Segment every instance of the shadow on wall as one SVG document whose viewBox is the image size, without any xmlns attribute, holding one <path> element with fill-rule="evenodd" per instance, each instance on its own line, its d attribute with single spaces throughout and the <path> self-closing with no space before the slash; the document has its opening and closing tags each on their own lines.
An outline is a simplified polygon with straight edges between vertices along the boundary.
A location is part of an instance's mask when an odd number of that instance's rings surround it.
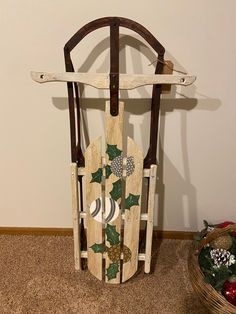
<svg viewBox="0 0 236 314">
<path fill-rule="evenodd" d="M 197 110 L 216 111 L 222 103 L 217 99 L 211 99 L 206 96 L 200 99 L 195 98 L 204 96 L 196 92 L 196 86 L 192 85 L 182 92 L 178 93 L 175 87 L 172 86 L 171 94 L 163 96 L 161 102 L 159 132 L 159 147 L 157 155 L 158 165 L 158 176 L 157 189 L 158 201 L 157 212 L 155 216 L 155 225 L 161 230 L 163 229 L 164 217 L 167 222 L 171 220 L 165 211 L 165 184 L 171 192 L 171 203 L 175 204 L 173 211 L 178 212 L 176 225 L 184 225 L 185 230 L 197 230 L 197 204 L 196 189 L 191 181 L 187 142 L 187 125 L 188 111 Z M 150 96 L 145 86 L 137 89 L 140 99 L 130 99 L 128 91 L 120 91 L 120 100 L 125 102 L 125 132 L 127 136 L 134 138 L 137 131 L 140 134 L 145 156 L 148 146 L 148 142 L 149 136 L 146 131 L 150 129 Z M 164 152 L 166 115 L 176 110 L 180 113 L 180 121 L 181 129 L 176 131 L 181 133 L 181 143 L 182 159 L 184 167 L 184 174 L 182 175 Z M 131 59 L 136 61 L 133 67 L 136 73 L 145 73 L 142 63 L 141 55 L 143 54 L 151 63 L 156 60 L 156 56 L 150 48 L 137 38 L 126 35 L 120 37 L 120 73 L 126 73 L 126 57 L 125 50 L 126 46 L 135 48 L 131 50 Z M 83 149 L 89 145 L 90 141 L 88 126 L 88 110 L 92 109 L 96 110 L 96 115 L 100 115 L 101 119 L 103 119 L 106 98 L 103 90 L 98 91 L 99 95 L 99 99 L 90 98 L 86 98 L 84 86 L 80 84 L 81 110 L 81 119 L 83 138 Z M 109 49 L 110 43 L 109 38 L 105 38 L 93 49 L 84 62 L 78 69 L 79 72 L 88 72 L 95 61 L 101 53 Z M 68 105 L 67 98 L 62 98 L 52 97 L 53 106 L 60 110 L 68 110 Z M 109 72 L 109 50 L 104 61 L 96 72 Z M 176 69 L 186 72 L 184 68 L 167 51 L 165 59 L 169 59 L 173 62 Z M 131 122 L 134 115 L 137 123 L 138 120 L 138 126 Z M 165 182 L 164 179 L 164 168 L 165 170 Z M 183 93 L 187 91 L 187 96 Z"/>
</svg>

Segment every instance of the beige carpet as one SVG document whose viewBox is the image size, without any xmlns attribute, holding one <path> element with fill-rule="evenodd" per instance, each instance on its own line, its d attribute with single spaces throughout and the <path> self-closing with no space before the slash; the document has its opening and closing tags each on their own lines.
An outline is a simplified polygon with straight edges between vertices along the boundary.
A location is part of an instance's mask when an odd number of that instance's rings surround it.
<svg viewBox="0 0 236 314">
<path fill-rule="evenodd" d="M 148 275 L 144 274 L 142 262 L 136 276 L 123 285 L 113 286 L 99 281 L 86 271 L 75 272 L 73 262 L 73 244 L 72 237 L 40 236 L 16 236 L 0 235 L 0 314 L 21 313 L 100 313 L 142 313 L 146 314 L 150 313 L 167 314 L 179 313 L 184 314 L 207 313 L 193 292 L 188 279 L 187 262 L 187 256 L 192 241 L 170 240 L 154 240 L 152 273 Z"/>
</svg>

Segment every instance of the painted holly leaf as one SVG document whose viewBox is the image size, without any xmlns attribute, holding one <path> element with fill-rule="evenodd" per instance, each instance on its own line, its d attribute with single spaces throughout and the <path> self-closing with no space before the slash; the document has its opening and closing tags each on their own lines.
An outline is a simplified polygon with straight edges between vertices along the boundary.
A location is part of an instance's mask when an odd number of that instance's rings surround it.
<svg viewBox="0 0 236 314">
<path fill-rule="evenodd" d="M 110 244 L 111 245 L 116 245 L 120 243 L 120 239 L 119 238 L 120 234 L 116 231 L 116 226 L 115 226 L 108 224 L 107 225 L 105 229 L 105 233 L 106 233 L 107 240 Z"/>
<path fill-rule="evenodd" d="M 121 179 L 118 180 L 113 183 L 112 182 L 113 187 L 111 192 L 110 193 L 112 199 L 116 201 L 121 197 L 122 192 L 122 188 Z"/>
<path fill-rule="evenodd" d="M 139 205 L 139 201 L 140 195 L 136 195 L 129 193 L 129 195 L 125 200 L 125 209 L 131 210 L 130 209 L 131 207 L 137 205 Z"/>
<path fill-rule="evenodd" d="M 107 148 L 106 153 L 108 154 L 109 158 L 109 160 L 112 160 L 117 157 L 121 155 L 122 154 L 122 150 L 118 149 L 117 146 L 118 145 L 113 145 L 107 144 Z"/>
<path fill-rule="evenodd" d="M 102 253 L 106 252 L 106 246 L 102 243 L 98 244 L 97 243 L 93 244 L 90 248 L 95 252 L 93 253 Z"/>
<path fill-rule="evenodd" d="M 106 274 L 108 281 L 112 279 L 116 278 L 117 274 L 119 271 L 119 264 L 116 262 L 112 263 L 111 263 L 107 269 L 106 268 L 107 272 Z"/>
<path fill-rule="evenodd" d="M 112 172 L 111 170 L 111 166 L 110 165 L 106 165 L 105 167 L 106 179 L 108 179 Z"/>
<path fill-rule="evenodd" d="M 89 182 L 92 183 L 94 182 L 101 183 L 102 179 L 102 174 L 103 176 L 102 169 L 103 168 L 99 168 L 97 171 L 91 174 L 92 176 L 92 180 Z"/>
</svg>

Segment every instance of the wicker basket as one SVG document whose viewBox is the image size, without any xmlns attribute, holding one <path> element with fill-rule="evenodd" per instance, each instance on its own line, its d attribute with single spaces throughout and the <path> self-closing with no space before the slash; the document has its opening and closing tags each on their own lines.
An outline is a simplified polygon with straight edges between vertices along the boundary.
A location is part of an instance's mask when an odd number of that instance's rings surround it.
<svg viewBox="0 0 236 314">
<path fill-rule="evenodd" d="M 224 228 L 220 229 L 216 229 L 207 235 L 206 238 L 202 239 L 198 246 L 198 247 L 195 251 L 190 253 L 188 264 L 189 274 L 190 280 L 195 291 L 208 310 L 212 313 L 227 314 L 236 314 L 236 307 L 228 302 L 225 298 L 221 295 L 209 284 L 205 283 L 203 274 L 199 266 L 198 261 L 198 255 L 201 250 L 205 245 L 213 240 L 219 236 L 225 234 L 230 231 L 236 231 L 236 224 Z"/>
</svg>

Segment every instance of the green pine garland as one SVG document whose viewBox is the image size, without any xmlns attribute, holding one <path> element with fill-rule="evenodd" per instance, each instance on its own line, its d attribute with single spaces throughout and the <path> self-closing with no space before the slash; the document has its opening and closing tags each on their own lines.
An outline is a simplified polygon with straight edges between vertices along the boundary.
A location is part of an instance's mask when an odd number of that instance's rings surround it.
<svg viewBox="0 0 236 314">
<path fill-rule="evenodd" d="M 236 260 L 235 262 L 236 254 L 236 239 L 235 235 L 231 232 L 228 233 L 232 240 L 232 245 L 228 250 L 223 252 L 230 255 L 230 262 L 228 266 L 223 264 L 217 267 L 216 263 L 212 257 L 212 252 L 214 249 L 210 243 L 203 247 L 198 256 L 199 265 L 204 275 L 205 282 L 211 284 L 218 292 L 222 291 L 223 286 L 226 280 L 230 279 L 232 276 L 236 276 Z M 202 231 L 195 240 L 198 242 L 206 235 L 206 231 Z"/>
</svg>

